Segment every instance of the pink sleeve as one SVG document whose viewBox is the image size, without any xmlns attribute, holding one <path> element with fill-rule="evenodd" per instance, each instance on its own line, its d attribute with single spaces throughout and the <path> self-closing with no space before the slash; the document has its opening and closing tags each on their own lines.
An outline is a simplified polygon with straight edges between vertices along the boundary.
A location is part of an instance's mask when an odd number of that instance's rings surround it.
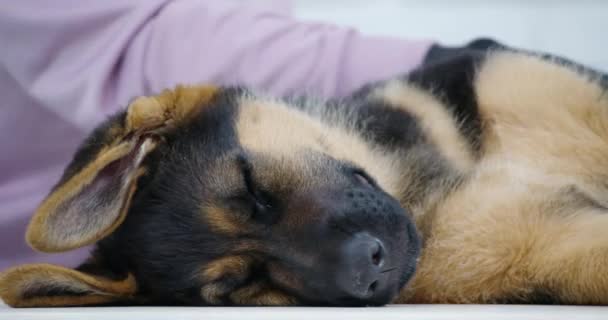
<svg viewBox="0 0 608 320">
<path fill-rule="evenodd" d="M 153 93 L 179 83 L 212 82 L 222 84 L 243 84 L 279 95 L 294 92 L 330 96 L 343 95 L 365 83 L 408 71 L 419 63 L 429 46 L 430 42 L 364 36 L 351 29 L 316 23 L 302 23 L 291 18 L 284 1 L 265 2 L 261 3 L 202 0 L 130 0 L 53 0 L 13 0 L 0 15 L 0 39 L 6 51 L 0 55 L 0 62 L 28 95 L 81 129 L 88 130 L 107 114 L 123 106 L 134 96 Z M 280 5 L 278 10 L 272 4 Z"/>
<path fill-rule="evenodd" d="M 420 63 L 429 46 L 430 42 L 364 36 L 351 29 L 322 24 L 298 22 L 289 16 L 289 7 L 282 1 L 258 3 L 200 0 L 0 0 L 0 96 L 4 105 L 0 110 L 0 149 L 7 151 L 0 153 L 0 243 L 11 244 L 0 247 L 0 269 L 25 262 L 44 262 L 75 265 L 87 254 L 87 249 L 56 255 L 43 255 L 28 248 L 23 239 L 27 222 L 38 204 L 59 177 L 78 144 L 90 130 L 108 115 L 123 107 L 135 96 L 154 93 L 178 83 L 212 82 L 218 84 L 241 84 L 279 95 L 291 93 L 309 93 L 325 97 L 344 95 L 365 83 L 404 73 Z"/>
<path fill-rule="evenodd" d="M 305 23 L 295 20 L 284 12 L 278 12 L 255 4 L 238 5 L 228 2 L 188 0 L 169 4 L 150 26 L 148 54 L 145 60 L 145 75 L 149 88 L 153 91 L 182 82 L 212 81 L 227 84 L 241 83 L 279 95 L 305 92 L 323 96 L 344 95 L 367 82 L 383 79 L 410 70 L 420 62 L 429 46 L 429 42 L 365 36 L 352 29 L 317 23 Z"/>
</svg>

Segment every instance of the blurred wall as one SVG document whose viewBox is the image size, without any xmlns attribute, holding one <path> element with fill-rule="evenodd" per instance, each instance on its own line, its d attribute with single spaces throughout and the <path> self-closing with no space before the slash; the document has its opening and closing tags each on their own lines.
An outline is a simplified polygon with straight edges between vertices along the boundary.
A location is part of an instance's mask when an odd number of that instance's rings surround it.
<svg viewBox="0 0 608 320">
<path fill-rule="evenodd" d="M 419 37 L 435 39 L 447 44 L 460 44 L 474 37 L 488 36 L 512 45 L 555 53 L 571 58 L 583 63 L 608 71 L 608 0 L 517 0 L 511 1 L 499 0 L 329 0 L 294 0 L 295 14 L 303 19 L 329 22 L 356 27 L 364 33 L 410 37 Z"/>
</svg>

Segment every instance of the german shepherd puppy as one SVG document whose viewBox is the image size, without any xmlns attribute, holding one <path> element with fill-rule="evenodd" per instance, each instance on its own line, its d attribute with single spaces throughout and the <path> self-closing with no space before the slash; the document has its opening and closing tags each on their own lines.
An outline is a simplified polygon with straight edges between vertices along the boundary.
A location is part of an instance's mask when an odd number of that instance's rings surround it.
<svg viewBox="0 0 608 320">
<path fill-rule="evenodd" d="M 382 305 L 388 303 L 537 303 L 608 304 L 608 113 L 607 76 L 563 60 L 509 49 L 485 39 L 459 49 L 435 47 L 421 67 L 406 76 L 367 86 L 346 99 L 323 102 L 306 99 L 272 99 L 241 88 L 221 88 L 210 86 L 181 86 L 154 96 L 136 98 L 127 108 L 98 127 L 80 147 L 64 174 L 32 218 L 26 237 L 31 247 L 44 252 L 60 252 L 96 243 L 91 258 L 75 270 L 47 264 L 24 265 L 8 270 L 0 278 L 0 297 L 11 306 L 22 307 L 128 304 L 197 305 Z"/>
</svg>

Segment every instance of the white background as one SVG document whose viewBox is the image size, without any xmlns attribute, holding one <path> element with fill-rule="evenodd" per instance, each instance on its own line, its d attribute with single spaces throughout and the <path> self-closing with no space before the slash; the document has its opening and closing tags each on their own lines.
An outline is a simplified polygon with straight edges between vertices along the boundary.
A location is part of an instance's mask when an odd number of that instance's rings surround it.
<svg viewBox="0 0 608 320">
<path fill-rule="evenodd" d="M 510 45 L 556 53 L 569 57 L 583 63 L 608 71 L 608 1 L 595 0 L 419 0 L 294 0 L 296 15 L 303 19 L 330 22 L 343 25 L 353 26 L 367 34 L 400 36 L 406 38 L 418 37 L 432 39 L 448 44 L 461 44 L 475 37 L 489 36 Z"/>
<path fill-rule="evenodd" d="M 608 1 L 576 0 L 522 0 L 508 1 L 476 0 L 386 0 L 382 1 L 366 0 L 295 0 L 294 4 L 295 14 L 302 19 L 330 22 L 355 27 L 368 34 L 397 36 L 407 38 L 422 38 L 435 39 L 446 44 L 461 44 L 475 37 L 488 36 L 511 45 L 560 54 L 597 68 L 608 70 Z M 41 319 L 86 319 L 90 320 L 107 319 L 117 320 L 126 319 L 261 319 L 265 320 L 280 319 L 350 319 L 409 319 L 553 319 L 608 319 L 608 307 L 508 306 L 396 306 L 381 308 L 327 309 L 313 308 L 126 308 L 10 309 L 3 307 L 0 302 L 0 320 Z"/>
</svg>

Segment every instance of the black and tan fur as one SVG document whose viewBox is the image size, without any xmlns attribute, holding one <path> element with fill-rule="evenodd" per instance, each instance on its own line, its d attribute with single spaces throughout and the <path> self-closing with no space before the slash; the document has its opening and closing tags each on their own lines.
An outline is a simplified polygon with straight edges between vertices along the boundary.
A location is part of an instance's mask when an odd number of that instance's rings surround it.
<svg viewBox="0 0 608 320">
<path fill-rule="evenodd" d="M 560 59 L 514 51 L 492 42 L 479 41 L 463 49 L 433 51 L 425 64 L 405 77 L 370 85 L 345 99 L 320 103 L 299 99 L 271 99 L 241 88 L 181 87 L 153 97 L 137 98 L 128 108 L 99 127 L 82 146 L 62 178 L 34 215 L 27 234 L 28 242 L 39 251 L 58 252 L 96 242 L 92 258 L 76 270 L 47 265 L 27 265 L 8 270 L 0 276 L 0 298 L 15 307 L 117 304 L 236 305 L 375 305 L 387 303 L 537 303 L 608 304 L 608 99 L 605 76 Z M 373 234 L 385 243 L 390 264 L 381 292 L 365 299 L 344 299 L 331 283 L 344 273 L 333 249 L 357 234 Z"/>
</svg>

